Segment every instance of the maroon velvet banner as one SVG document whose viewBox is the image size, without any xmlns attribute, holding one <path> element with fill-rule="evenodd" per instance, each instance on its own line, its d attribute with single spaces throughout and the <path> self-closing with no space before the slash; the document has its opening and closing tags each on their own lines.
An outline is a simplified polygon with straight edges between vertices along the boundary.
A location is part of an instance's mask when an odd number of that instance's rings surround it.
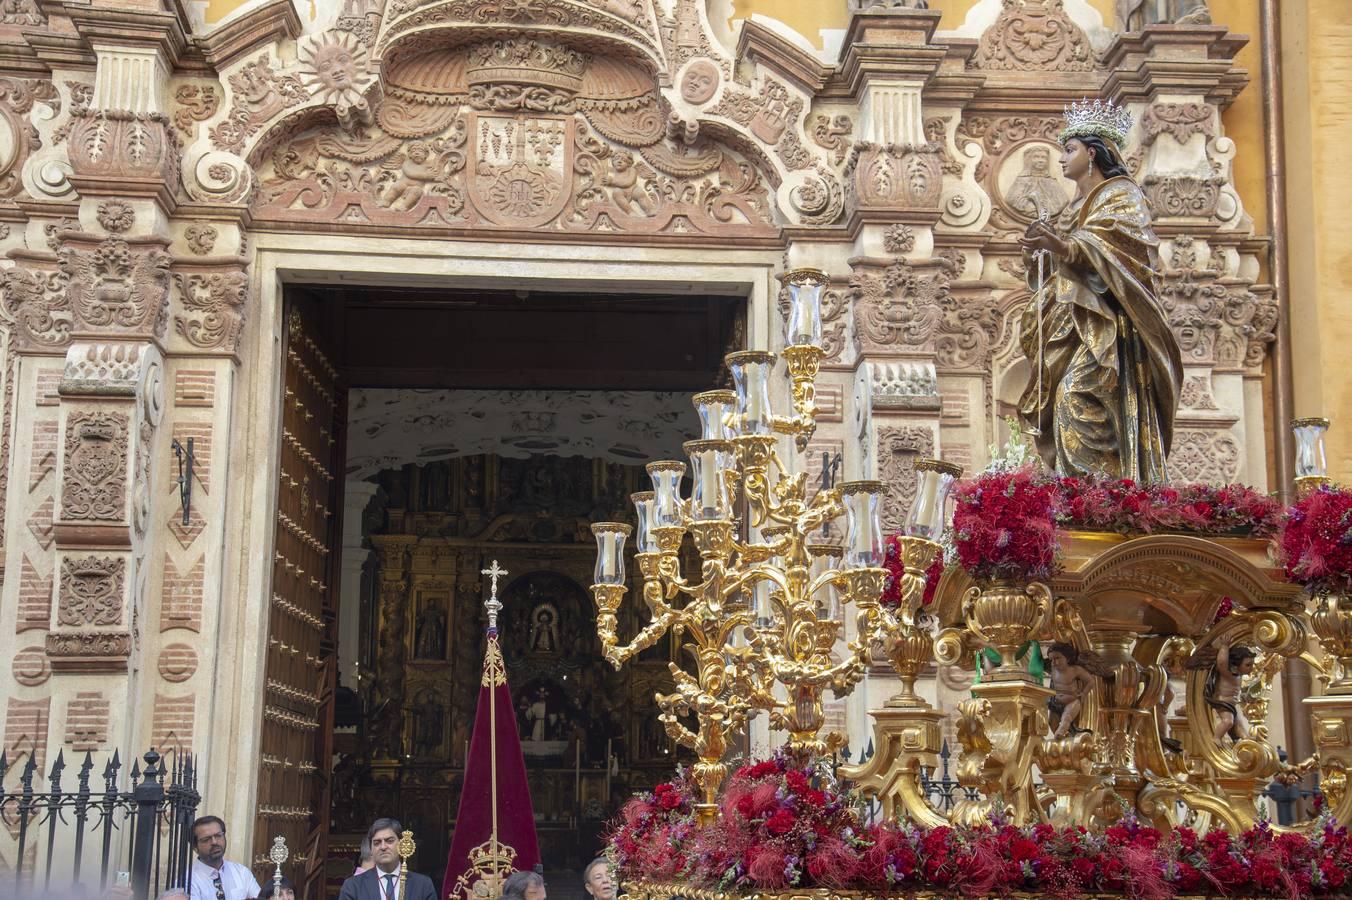
<svg viewBox="0 0 1352 900">
<path fill-rule="evenodd" d="M 501 874 L 507 869 L 531 870 L 540 862 L 534 815 L 515 715 L 496 633 L 490 630 L 484 662 L 484 670 L 459 807 L 442 890 L 442 900 L 485 900 L 497 892 L 485 892 L 495 870 Z M 490 714 L 496 719 L 496 776 L 492 773 L 490 741 Z M 494 779 L 496 783 L 498 848 L 491 847 Z M 489 882 L 475 891 L 474 884 L 482 880 Z"/>
</svg>

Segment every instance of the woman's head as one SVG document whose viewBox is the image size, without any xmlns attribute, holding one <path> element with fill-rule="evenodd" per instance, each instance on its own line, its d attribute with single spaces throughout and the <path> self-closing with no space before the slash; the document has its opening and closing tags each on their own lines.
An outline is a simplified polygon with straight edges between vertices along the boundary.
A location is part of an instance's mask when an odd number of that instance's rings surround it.
<svg viewBox="0 0 1352 900">
<path fill-rule="evenodd" d="M 535 872 L 523 871 L 518 871 L 509 876 L 503 883 L 501 900 L 546 900 L 546 893 L 545 884 L 542 876 Z"/>
<path fill-rule="evenodd" d="M 1069 138 L 1064 141 L 1061 162 L 1064 175 L 1071 180 L 1077 180 L 1088 173 L 1090 166 L 1097 168 L 1104 178 L 1130 175 L 1115 145 L 1095 135 L 1084 135 Z"/>
</svg>

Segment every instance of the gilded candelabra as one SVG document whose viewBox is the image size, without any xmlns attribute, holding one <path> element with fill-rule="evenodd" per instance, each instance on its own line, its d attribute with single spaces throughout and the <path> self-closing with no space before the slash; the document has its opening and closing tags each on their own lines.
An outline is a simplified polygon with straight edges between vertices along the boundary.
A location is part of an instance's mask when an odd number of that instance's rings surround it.
<svg viewBox="0 0 1352 900">
<path fill-rule="evenodd" d="M 822 357 L 820 295 L 826 276 L 813 269 L 797 269 L 785 275 L 790 302 L 784 358 L 790 381 L 793 413 L 778 417 L 771 404 L 771 378 L 777 356 L 765 351 L 742 351 L 726 357 L 736 390 L 704 392 L 693 397 L 701 422 L 701 438 L 685 444 L 692 487 L 688 499 L 680 493 L 688 466 L 682 461 L 658 461 L 647 466 L 654 490 L 633 495 L 637 513 L 636 554 L 650 620 L 628 645 L 618 643 L 617 614 L 627 589 L 623 553 L 632 528 L 622 523 L 593 524 L 598 550 L 593 590 L 598 609 L 598 630 L 606 657 L 617 667 L 671 631 L 693 658 L 694 674 L 671 664 L 676 691 L 656 696 L 667 733 L 699 756 L 693 773 L 704 797 L 698 813 L 705 822 L 717 817 L 715 797 L 724 776 L 727 736 L 758 710 L 769 711 L 772 726 L 789 731 L 791 747 L 804 752 L 822 752 L 823 696 L 827 688 L 842 696 L 862 678 L 868 662 L 868 641 L 886 573 L 879 507 L 884 486 L 877 482 L 859 481 L 824 487 L 808 500 L 805 471 L 786 465 L 779 451 L 779 436 L 788 436 L 801 452 L 816 429 L 815 381 Z M 860 636 L 839 660 L 835 654 L 849 606 L 857 611 Z M 688 533 L 701 559 L 698 581 L 683 575 L 679 551 Z M 845 546 L 816 543 L 831 523 L 845 516 Z"/>
</svg>

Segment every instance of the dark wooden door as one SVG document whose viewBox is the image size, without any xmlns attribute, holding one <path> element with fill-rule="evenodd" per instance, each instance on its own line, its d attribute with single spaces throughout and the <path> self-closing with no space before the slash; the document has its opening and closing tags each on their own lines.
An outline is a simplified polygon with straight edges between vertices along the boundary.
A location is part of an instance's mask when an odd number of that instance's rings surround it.
<svg viewBox="0 0 1352 900">
<path fill-rule="evenodd" d="M 326 338 L 324 307 L 316 299 L 296 290 L 287 296 L 283 332 L 283 375 L 279 480 L 266 660 L 259 789 L 254 858 L 258 879 L 272 875 L 272 865 L 264 863 L 277 836 L 284 837 L 292 859 L 283 871 L 296 883 L 299 895 L 311 900 L 323 896 L 323 869 L 328 835 L 333 724 L 333 700 L 337 673 L 336 638 L 338 552 L 341 539 L 342 421 L 347 399 Z"/>
</svg>

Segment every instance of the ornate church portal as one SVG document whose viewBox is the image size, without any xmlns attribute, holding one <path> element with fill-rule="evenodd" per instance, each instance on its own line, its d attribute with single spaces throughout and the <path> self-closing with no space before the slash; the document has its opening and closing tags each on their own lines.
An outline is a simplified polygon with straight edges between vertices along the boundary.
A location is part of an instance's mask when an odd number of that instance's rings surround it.
<svg viewBox="0 0 1352 900">
<path fill-rule="evenodd" d="M 354 845 L 371 819 L 391 814 L 415 829 L 426 874 L 440 877 L 459 796 L 479 683 L 485 629 L 481 571 L 495 558 L 507 569 L 499 626 L 544 858 L 552 871 L 578 870 L 599 848 L 599 833 L 621 798 L 666 778 L 677 752 L 658 720 L 653 691 L 669 689 L 673 644 L 665 639 L 619 673 L 602 660 L 591 596 L 594 521 L 631 518 L 629 494 L 649 486 L 642 461 L 682 456 L 681 444 L 700 431 L 688 393 L 721 383 L 721 355 L 744 341 L 745 297 L 574 294 L 516 290 L 332 290 L 298 287 L 289 292 L 286 395 L 297 422 L 286 429 L 280 540 L 302 516 L 327 519 L 308 452 L 294 443 L 310 408 L 311 374 L 326 370 L 336 386 L 334 424 L 308 422 L 324 445 L 342 449 L 342 544 L 337 555 L 337 676 L 333 719 L 330 847 Z M 302 561 L 279 557 L 274 582 L 286 591 Z M 680 338 L 652 346 L 654 334 Z"/>
</svg>

